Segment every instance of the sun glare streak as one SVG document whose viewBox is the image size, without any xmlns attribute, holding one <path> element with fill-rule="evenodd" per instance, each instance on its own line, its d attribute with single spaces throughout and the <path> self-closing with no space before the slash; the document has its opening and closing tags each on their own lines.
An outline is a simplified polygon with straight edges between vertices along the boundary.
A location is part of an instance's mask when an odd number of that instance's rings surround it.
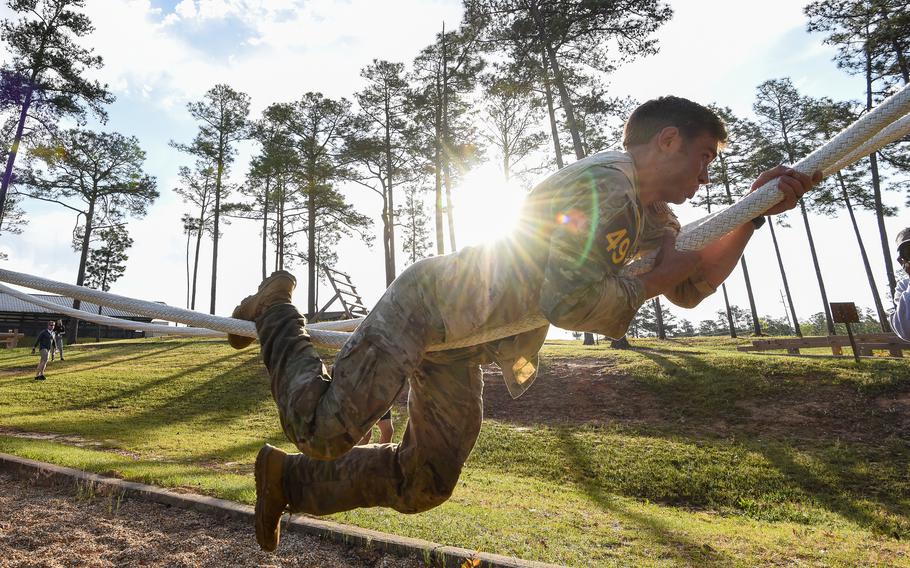
<svg viewBox="0 0 910 568">
<path fill-rule="evenodd" d="M 516 226 L 526 192 L 518 183 L 505 181 L 502 174 L 495 165 L 487 163 L 469 172 L 453 194 L 455 224 L 458 248 L 488 242 L 507 236 Z"/>
</svg>

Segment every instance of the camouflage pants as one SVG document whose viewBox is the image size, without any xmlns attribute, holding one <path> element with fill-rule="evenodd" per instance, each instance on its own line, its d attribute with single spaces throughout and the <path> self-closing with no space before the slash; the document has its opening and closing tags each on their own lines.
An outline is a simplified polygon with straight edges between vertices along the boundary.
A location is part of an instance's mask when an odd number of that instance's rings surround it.
<svg viewBox="0 0 910 568">
<path fill-rule="evenodd" d="M 263 360 L 270 374 L 271 386 L 285 434 L 303 453 L 290 455 L 284 470 L 284 487 L 291 511 L 322 515 L 360 507 L 385 506 L 410 514 L 438 506 L 450 496 L 479 433 L 482 419 L 482 377 L 478 362 L 484 359 L 482 347 L 435 354 L 425 354 L 426 346 L 444 340 L 443 325 L 434 307 L 436 259 L 428 259 L 409 268 L 392 284 L 371 313 L 337 355 L 331 378 L 308 337 L 304 319 L 290 303 L 272 306 L 257 321 Z M 369 428 L 386 412 L 406 380 L 411 384 L 408 400 L 409 421 L 400 444 L 354 446 Z"/>
</svg>

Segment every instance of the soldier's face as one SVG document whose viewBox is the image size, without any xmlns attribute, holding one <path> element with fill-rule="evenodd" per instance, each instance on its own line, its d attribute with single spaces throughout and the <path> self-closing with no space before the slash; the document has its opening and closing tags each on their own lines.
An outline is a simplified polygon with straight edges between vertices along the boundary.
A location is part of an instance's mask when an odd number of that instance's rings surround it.
<svg viewBox="0 0 910 568">
<path fill-rule="evenodd" d="M 691 139 L 687 139 L 680 133 L 673 143 L 672 147 L 667 148 L 664 172 L 665 184 L 663 195 L 663 200 L 671 203 L 680 204 L 693 197 L 701 185 L 709 183 L 708 166 L 717 156 L 718 140 L 709 134 L 702 134 Z"/>
<path fill-rule="evenodd" d="M 910 275 L 910 243 L 904 243 L 899 247 L 898 252 L 898 256 L 897 260 L 907 274 Z"/>
</svg>

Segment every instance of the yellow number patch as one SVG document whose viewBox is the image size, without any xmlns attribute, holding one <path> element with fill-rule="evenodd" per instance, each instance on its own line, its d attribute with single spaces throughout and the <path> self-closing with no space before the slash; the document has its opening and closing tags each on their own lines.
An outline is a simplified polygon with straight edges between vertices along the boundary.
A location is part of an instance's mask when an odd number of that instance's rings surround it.
<svg viewBox="0 0 910 568">
<path fill-rule="evenodd" d="M 630 241 L 625 228 L 606 234 L 606 236 L 608 245 L 607 250 L 612 252 L 611 259 L 614 264 L 621 264 L 625 259 L 630 245 Z"/>
</svg>

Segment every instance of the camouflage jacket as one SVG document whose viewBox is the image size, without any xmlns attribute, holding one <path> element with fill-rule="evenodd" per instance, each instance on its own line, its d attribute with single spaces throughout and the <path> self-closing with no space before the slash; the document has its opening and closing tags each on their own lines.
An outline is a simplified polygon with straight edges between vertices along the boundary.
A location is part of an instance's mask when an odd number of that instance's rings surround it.
<svg viewBox="0 0 910 568">
<path fill-rule="evenodd" d="M 666 227 L 678 232 L 681 225 L 666 203 L 643 208 L 639 200 L 634 163 L 626 152 L 602 152 L 576 162 L 548 177 L 531 191 L 523 207 L 517 228 L 509 238 L 482 246 L 465 248 L 439 264 L 436 295 L 448 342 L 474 335 L 479 330 L 502 326 L 536 312 L 558 327 L 571 330 L 594 332 L 616 338 L 624 335 L 633 316 L 647 298 L 640 279 L 622 274 L 622 268 L 637 257 L 660 246 Z M 502 368 L 504 378 L 513 398 L 524 392 L 535 378 L 539 351 L 549 328 L 544 327 L 485 345 Z M 692 307 L 715 290 L 697 274 L 667 295 L 669 300 L 682 307 Z"/>
</svg>

